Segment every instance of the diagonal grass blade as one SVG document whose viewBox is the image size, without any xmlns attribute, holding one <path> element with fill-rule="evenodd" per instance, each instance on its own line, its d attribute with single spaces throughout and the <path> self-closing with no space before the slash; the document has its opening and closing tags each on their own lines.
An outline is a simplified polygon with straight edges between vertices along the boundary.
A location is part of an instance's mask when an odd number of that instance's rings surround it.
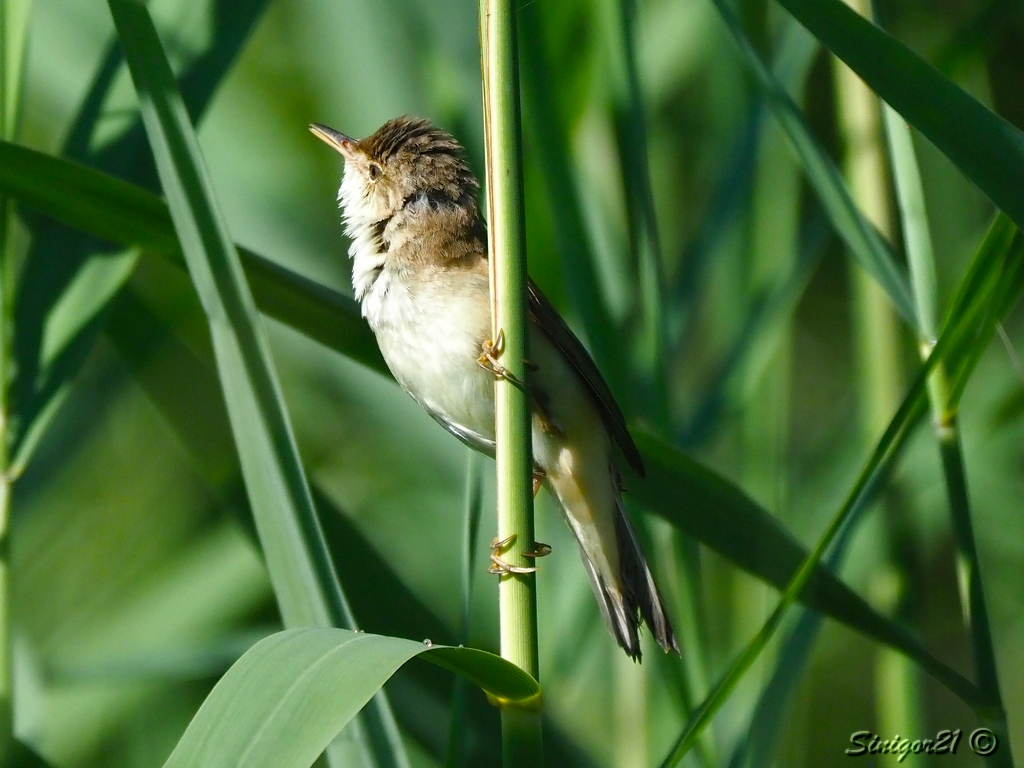
<svg viewBox="0 0 1024 768">
<path fill-rule="evenodd" d="M 146 6 L 133 0 L 110 0 L 110 8 L 141 105 L 143 119 L 185 258 L 208 319 L 222 386 L 247 489 L 268 568 L 286 626 L 356 626 L 335 573 L 315 511 L 265 337 L 237 252 L 214 205 L 213 191 L 190 120 Z M 367 719 L 367 735 L 377 764 L 402 766 L 408 763 L 387 701 L 378 695 Z"/>
<path fill-rule="evenodd" d="M 780 4 L 850 67 L 883 99 L 927 138 L 1020 227 L 1024 226 L 1024 197 L 1019 193 L 1024 179 L 1024 133 L 985 107 L 923 60 L 894 37 L 865 19 L 838 0 L 780 0 Z"/>
<path fill-rule="evenodd" d="M 895 260 L 893 253 L 877 230 L 864 218 L 851 197 L 839 171 L 826 152 L 814 138 L 799 109 L 782 84 L 761 60 L 735 14 L 724 0 L 714 0 L 716 7 L 739 48 L 744 62 L 762 89 L 768 105 L 784 130 L 794 150 L 803 164 L 809 180 L 838 232 L 858 260 L 887 292 L 897 310 L 911 326 L 916 326 L 913 299 L 905 276 Z"/>
<path fill-rule="evenodd" d="M 1020 275 L 1024 249 L 1005 217 L 999 216 L 979 249 L 971 268 L 961 283 L 960 290 L 937 342 L 915 379 L 902 403 L 847 496 L 814 549 L 790 581 L 773 613 L 705 700 L 694 713 L 663 765 L 667 768 L 678 764 L 754 662 L 780 625 L 786 612 L 809 581 L 815 568 L 878 477 L 886 472 L 917 421 L 927 408 L 927 384 L 929 375 L 936 366 L 948 359 L 965 361 L 970 366 L 979 358 L 972 354 L 975 337 L 993 315 L 1012 306 L 1003 291 L 975 291 L 974 285 L 1000 279 L 1008 272 Z M 942 681 L 957 695 L 982 715 L 993 705 L 977 685 L 957 680 L 958 675 L 950 670 L 951 675 Z M 969 376 L 970 370 L 964 370 L 962 361 L 961 373 Z M 1008 225 L 1010 237 L 1006 237 Z"/>
</svg>

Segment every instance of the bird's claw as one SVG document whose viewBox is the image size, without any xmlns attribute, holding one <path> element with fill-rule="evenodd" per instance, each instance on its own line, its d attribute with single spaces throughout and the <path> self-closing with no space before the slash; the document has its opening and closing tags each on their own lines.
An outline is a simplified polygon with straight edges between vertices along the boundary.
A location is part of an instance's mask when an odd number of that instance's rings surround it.
<svg viewBox="0 0 1024 768">
<path fill-rule="evenodd" d="M 492 541 L 490 547 L 493 554 L 500 554 L 509 548 L 514 543 L 517 538 L 517 534 L 513 533 L 504 539 L 499 540 L 496 536 Z"/>
<path fill-rule="evenodd" d="M 538 467 L 535 467 L 532 480 L 532 494 L 535 499 L 546 476 L 546 472 Z"/>
<path fill-rule="evenodd" d="M 482 342 L 482 352 L 476 363 L 495 376 L 506 380 L 519 387 L 525 387 L 524 382 L 517 377 L 498 361 L 504 351 L 505 343 L 503 330 L 499 330 L 495 340 L 487 339 Z"/>
<path fill-rule="evenodd" d="M 537 571 L 537 567 L 521 567 L 510 564 L 497 555 L 492 554 L 490 558 L 491 562 L 488 572 L 497 575 L 508 575 L 512 574 L 523 575 L 533 573 Z"/>
<path fill-rule="evenodd" d="M 552 547 L 545 543 L 539 542 L 535 542 L 532 550 L 523 553 L 524 558 L 525 557 L 534 559 L 550 555 L 552 551 Z"/>
<path fill-rule="evenodd" d="M 509 575 L 513 574 L 522 575 L 533 573 L 537 571 L 536 567 L 515 566 L 502 559 L 501 554 L 516 541 L 517 535 L 513 534 L 500 540 L 496 537 L 492 540 L 489 573 L 499 575 Z M 530 551 L 522 553 L 524 557 L 535 558 L 546 556 L 551 553 L 551 546 L 536 541 Z"/>
</svg>

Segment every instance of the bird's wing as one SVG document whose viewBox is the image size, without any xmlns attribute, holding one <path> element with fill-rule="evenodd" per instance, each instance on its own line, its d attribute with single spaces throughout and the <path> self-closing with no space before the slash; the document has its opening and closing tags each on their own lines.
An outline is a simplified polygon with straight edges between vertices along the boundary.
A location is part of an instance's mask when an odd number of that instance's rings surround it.
<svg viewBox="0 0 1024 768">
<path fill-rule="evenodd" d="M 531 318 L 568 361 L 584 383 L 598 407 L 602 419 L 614 440 L 620 447 L 630 465 L 642 478 L 646 474 L 641 455 L 627 428 L 624 416 L 608 386 L 586 349 L 533 281 L 528 281 L 529 311 Z"/>
</svg>

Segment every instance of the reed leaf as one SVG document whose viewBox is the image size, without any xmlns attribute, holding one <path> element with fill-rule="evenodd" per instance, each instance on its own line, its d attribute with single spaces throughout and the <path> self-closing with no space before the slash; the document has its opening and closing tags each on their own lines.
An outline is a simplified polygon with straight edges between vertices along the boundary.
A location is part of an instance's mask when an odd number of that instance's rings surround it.
<svg viewBox="0 0 1024 768">
<path fill-rule="evenodd" d="M 218 682 L 166 763 L 164 768 L 276 766 L 308 767 L 401 665 L 418 656 L 468 678 L 497 699 L 528 706 L 539 694 L 539 686 L 529 675 L 497 656 L 473 649 L 426 645 L 419 642 L 331 628 L 308 628 L 280 632 L 255 644 Z"/>
<path fill-rule="evenodd" d="M 1020 293 L 1024 246 L 1005 217 L 999 216 L 980 246 L 970 269 L 962 282 L 951 312 L 931 353 L 921 368 L 903 401 L 842 504 L 814 549 L 788 583 L 775 610 L 704 701 L 695 711 L 662 766 L 666 768 L 676 765 L 689 750 L 778 629 L 786 612 L 811 579 L 814 570 L 879 476 L 887 471 L 917 421 L 927 408 L 927 384 L 930 373 L 946 359 L 975 362 L 973 337 L 995 312 L 1008 309 L 1003 292 L 980 292 L 972 290 L 973 284 L 991 279 L 1005 279 L 1007 273 L 1016 276 L 1015 295 Z M 986 716 L 992 704 L 986 692 L 951 669 L 938 667 L 927 670 L 982 716 Z M 970 376 L 970 370 L 962 369 L 963 375 Z M 1005 236 L 1009 225 L 1010 237 Z"/>
<path fill-rule="evenodd" d="M 916 325 L 913 301 L 907 280 L 886 241 L 859 211 L 834 163 L 812 134 L 799 109 L 782 84 L 762 61 L 735 14 L 725 0 L 714 0 L 716 7 L 739 48 L 745 64 L 754 76 L 772 113 L 782 126 L 810 181 L 837 231 L 859 262 L 882 286 L 903 318 L 912 326 Z"/>
<path fill-rule="evenodd" d="M 1003 118 L 988 109 L 936 70 L 894 37 L 865 19 L 838 0 L 779 0 L 783 6 L 853 70 L 885 101 L 938 148 L 981 190 L 1020 227 L 1024 225 L 1024 198 L 1019 194 L 1024 177 L 1024 133 Z"/>
<path fill-rule="evenodd" d="M 143 119 L 185 258 L 208 319 L 222 386 L 250 502 L 270 574 L 286 626 L 346 626 L 355 629 L 355 623 L 326 548 L 265 337 L 236 250 L 215 207 L 213 192 L 196 137 L 147 8 L 134 0 L 111 0 L 110 7 L 141 104 Z M 380 765 L 403 766 L 408 762 L 386 699 L 379 695 L 365 717 L 370 758 Z"/>
</svg>

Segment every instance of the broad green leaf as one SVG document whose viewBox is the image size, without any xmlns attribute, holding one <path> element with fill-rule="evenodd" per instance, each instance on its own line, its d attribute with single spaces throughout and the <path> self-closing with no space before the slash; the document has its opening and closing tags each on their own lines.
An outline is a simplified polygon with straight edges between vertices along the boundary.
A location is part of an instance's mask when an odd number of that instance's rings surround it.
<svg viewBox="0 0 1024 768">
<path fill-rule="evenodd" d="M 275 594 L 286 626 L 356 626 L 337 578 L 318 521 L 262 326 L 236 250 L 214 204 L 214 194 L 196 136 L 146 6 L 135 0 L 110 0 L 109 4 L 141 106 L 142 115 L 175 226 L 192 279 L 209 320 L 220 379 L 247 490 Z M 405 766 L 409 763 L 384 694 L 376 697 L 364 720 L 371 758 L 381 765 Z"/>
<path fill-rule="evenodd" d="M 782 84 L 760 58 L 732 9 L 725 0 L 713 0 L 740 50 L 744 62 L 759 84 L 769 107 L 784 130 L 793 149 L 803 164 L 809 180 L 838 233 L 861 264 L 884 288 L 898 311 L 911 326 L 916 326 L 913 300 L 906 279 L 886 241 L 859 211 L 834 163 L 813 136 L 799 108 Z"/>
<path fill-rule="evenodd" d="M 273 766 L 281 768 L 307 768 L 379 689 L 406 661 L 418 656 L 468 678 L 493 697 L 531 707 L 539 704 L 540 688 L 532 678 L 517 667 L 492 654 L 470 648 L 433 647 L 414 641 L 331 628 L 285 630 L 261 641 L 240 658 L 215 686 L 165 764 L 165 768 Z"/>
<path fill-rule="evenodd" d="M 106 302 L 98 297 L 108 297 L 122 286 L 125 273 L 110 261 L 109 246 L 84 233 L 89 229 L 77 232 L 53 222 L 31 220 L 33 238 L 19 273 L 18 299 L 14 304 L 14 349 L 18 371 L 11 385 L 12 441 L 19 467 L 27 462 L 34 447 L 47 428 L 90 350 L 103 322 Z M 139 119 L 127 122 L 122 133 L 101 141 L 110 93 L 116 91 L 124 73 L 122 50 L 116 41 L 111 41 L 73 120 L 60 154 L 72 161 L 81 162 L 132 182 L 153 188 L 157 185 L 151 154 Z M 229 69 L 266 4 L 266 0 L 239 0 L 230 4 L 210 2 L 208 36 L 198 40 L 180 74 L 186 109 L 197 120 L 203 115 L 219 83 Z M 103 290 L 92 292 L 93 304 L 79 304 L 59 319 L 52 317 L 58 305 L 73 306 L 66 295 L 99 283 Z M 58 354 L 45 354 L 57 324 L 64 341 Z M 147 225 L 146 212 L 137 211 L 137 220 L 118 222 L 128 228 Z M 81 195 L 76 201 L 88 216 L 88 195 Z M 7 96 L 15 95 L 20 88 L 0 89 Z M 12 56 L 19 46 L 9 47 L 4 53 Z M 22 0 L 4 8 L 29 5 Z M 190 41 L 180 38 L 178 42 L 188 47 Z M 43 183 L 47 177 L 41 174 L 36 180 Z"/>
<path fill-rule="evenodd" d="M 932 67 L 893 36 L 872 24 L 838 0 L 778 0 L 781 4 L 827 47 L 848 65 L 884 100 L 927 138 L 1020 227 L 1024 225 L 1024 133 L 988 109 Z"/>
<path fill-rule="evenodd" d="M 213 204 L 213 194 L 195 136 L 146 7 L 132 0 L 112 0 L 110 6 L 142 106 L 143 118 L 155 155 L 159 174 L 168 193 L 170 209 L 189 269 L 209 321 L 221 382 L 251 500 L 284 618 L 287 625 L 330 624 L 344 612 L 320 533 L 314 522 L 312 531 L 304 531 L 298 520 L 313 516 L 312 505 L 260 321 L 243 275 L 237 253 Z"/>
<path fill-rule="evenodd" d="M 0 190 L 22 202 L 74 227 L 114 243 L 140 246 L 155 253 L 177 253 L 178 245 L 166 204 L 157 197 L 137 186 L 71 161 L 50 156 L 10 142 L 0 142 Z"/>
</svg>

